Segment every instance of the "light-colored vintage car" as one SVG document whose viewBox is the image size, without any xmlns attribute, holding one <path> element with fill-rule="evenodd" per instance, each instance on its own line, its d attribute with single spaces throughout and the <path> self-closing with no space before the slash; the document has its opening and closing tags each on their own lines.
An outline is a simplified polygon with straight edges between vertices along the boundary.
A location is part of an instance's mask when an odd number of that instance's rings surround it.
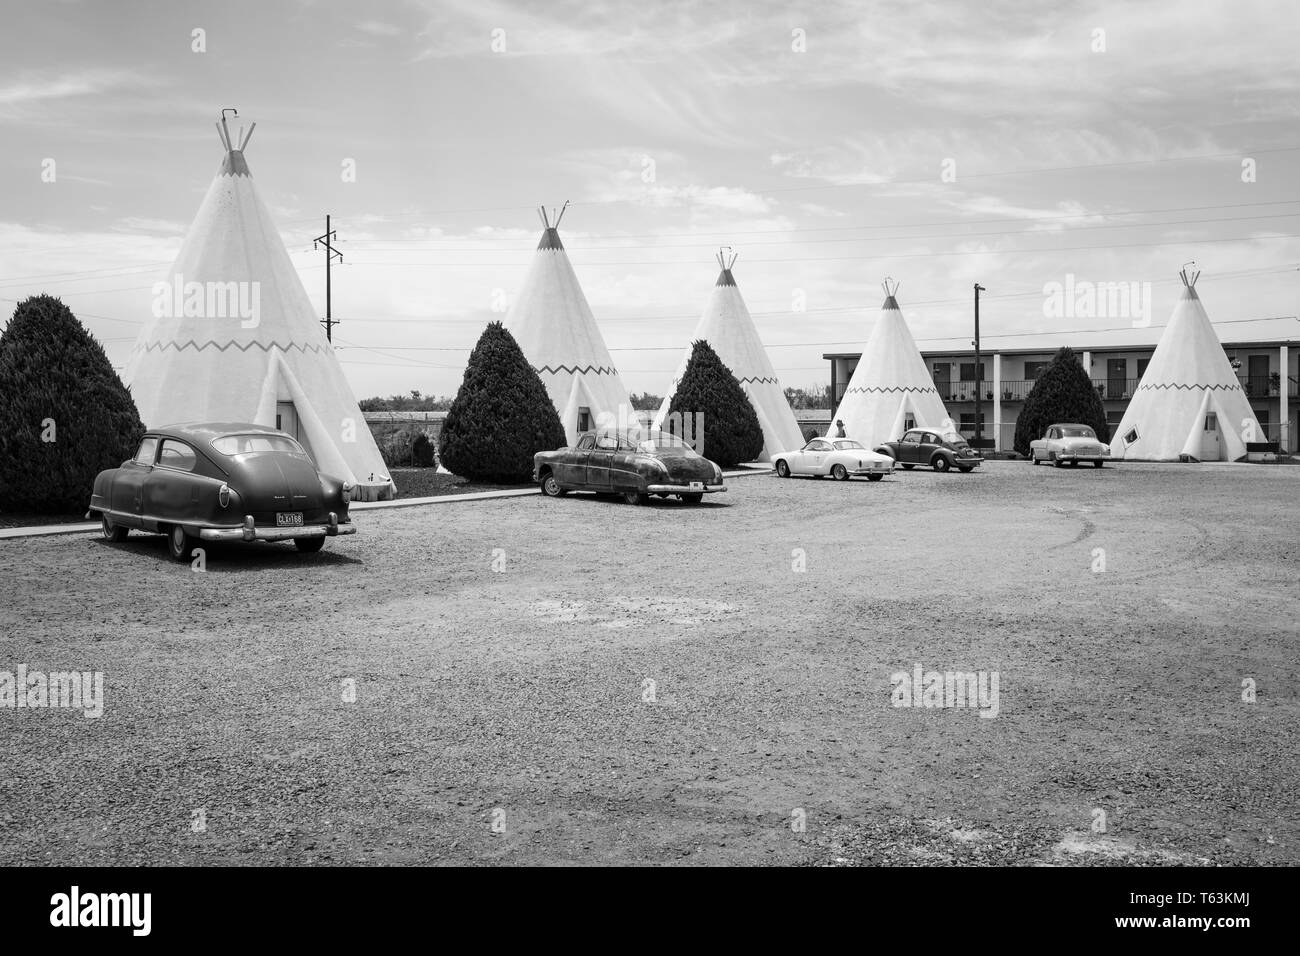
<svg viewBox="0 0 1300 956">
<path fill-rule="evenodd" d="M 1043 438 L 1030 442 L 1030 457 L 1033 464 L 1037 466 L 1041 462 L 1049 462 L 1058 467 L 1068 464 L 1073 466 L 1089 462 L 1099 469 L 1111 458 L 1109 445 L 1100 441 L 1091 426 L 1075 423 L 1059 423 L 1048 426 Z"/>
<path fill-rule="evenodd" d="M 813 438 L 801 449 L 779 453 L 773 456 L 774 467 L 778 475 L 783 478 L 799 475 L 822 477 L 828 475 L 838 480 L 847 480 L 854 476 L 865 476 L 871 481 L 878 481 L 893 471 L 894 462 L 892 458 L 871 451 L 855 440 L 842 438 Z"/>
</svg>

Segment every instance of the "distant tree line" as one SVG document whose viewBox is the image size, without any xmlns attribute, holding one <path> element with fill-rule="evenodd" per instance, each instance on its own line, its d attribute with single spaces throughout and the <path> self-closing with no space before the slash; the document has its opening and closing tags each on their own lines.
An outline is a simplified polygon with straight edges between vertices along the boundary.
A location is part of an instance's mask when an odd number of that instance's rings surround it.
<svg viewBox="0 0 1300 956">
<path fill-rule="evenodd" d="M 792 409 L 798 410 L 805 409 L 831 409 L 833 405 L 830 394 L 830 386 L 811 386 L 802 388 L 787 387 L 783 390 Z"/>
<path fill-rule="evenodd" d="M 386 398 L 374 397 L 364 399 L 359 402 L 359 407 L 363 412 L 392 411 L 448 411 L 452 404 L 454 398 L 445 396 L 423 396 L 419 390 L 413 390 L 407 395 L 392 395 Z"/>
</svg>

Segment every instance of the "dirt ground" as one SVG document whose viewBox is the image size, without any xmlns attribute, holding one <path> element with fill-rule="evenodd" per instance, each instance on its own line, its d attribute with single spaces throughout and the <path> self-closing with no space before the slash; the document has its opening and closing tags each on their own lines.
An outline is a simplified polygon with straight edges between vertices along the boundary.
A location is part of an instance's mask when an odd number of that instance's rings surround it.
<svg viewBox="0 0 1300 956">
<path fill-rule="evenodd" d="M 1297 618 L 1300 614 L 1299 469 L 1238 465 L 1136 465 L 1066 471 L 993 461 L 972 475 L 905 472 L 877 484 L 743 476 L 698 508 L 665 501 L 643 508 L 581 495 L 550 501 L 537 496 L 359 513 L 359 534 L 307 556 L 286 545 L 242 545 L 210 550 L 205 573 L 168 561 L 162 538 L 134 535 L 122 546 L 79 535 L 0 542 L 4 626 L 0 670 L 103 670 L 106 708 L 98 720 L 68 710 L 0 709 L 0 864 L 706 863 L 819 865 L 985 863 L 1300 864 Z M 891 674 L 922 669 L 998 672 L 1000 697 L 996 719 L 969 708 L 893 707 Z"/>
</svg>

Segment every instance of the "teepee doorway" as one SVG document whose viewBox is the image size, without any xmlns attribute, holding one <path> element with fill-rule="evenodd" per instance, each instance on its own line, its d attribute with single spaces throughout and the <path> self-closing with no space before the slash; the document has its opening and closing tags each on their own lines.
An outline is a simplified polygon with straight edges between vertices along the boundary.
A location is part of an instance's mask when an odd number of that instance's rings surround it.
<svg viewBox="0 0 1300 956">
<path fill-rule="evenodd" d="M 276 407 L 276 428 L 288 434 L 296 440 L 299 436 L 298 417 L 294 404 L 291 402 L 279 401 Z"/>
<path fill-rule="evenodd" d="M 1218 428 L 1217 412 L 1207 412 L 1203 421 L 1203 429 L 1201 439 L 1201 461 L 1217 461 L 1222 460 L 1222 454 Z"/>
</svg>

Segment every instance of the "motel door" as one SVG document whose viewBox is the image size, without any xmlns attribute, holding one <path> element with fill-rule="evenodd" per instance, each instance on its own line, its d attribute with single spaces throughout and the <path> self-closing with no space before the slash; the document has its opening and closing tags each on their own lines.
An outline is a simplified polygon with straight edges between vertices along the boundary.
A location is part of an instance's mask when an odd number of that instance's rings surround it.
<svg viewBox="0 0 1300 956">
<path fill-rule="evenodd" d="M 1220 441 L 1217 423 L 1217 413 L 1210 412 L 1205 416 L 1201 443 L 1200 461 L 1216 461 L 1221 460 Z"/>
<path fill-rule="evenodd" d="M 295 407 L 292 402 L 278 402 L 276 409 L 276 419 L 275 428 L 285 432 L 296 439 L 298 438 L 298 420 Z"/>
</svg>

